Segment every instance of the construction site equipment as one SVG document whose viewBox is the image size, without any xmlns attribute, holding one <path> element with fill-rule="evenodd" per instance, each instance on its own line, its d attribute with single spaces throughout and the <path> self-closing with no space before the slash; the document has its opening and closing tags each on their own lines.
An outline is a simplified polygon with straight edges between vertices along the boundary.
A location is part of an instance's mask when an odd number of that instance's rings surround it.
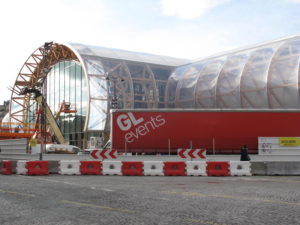
<svg viewBox="0 0 300 225">
<path fill-rule="evenodd" d="M 45 103 L 45 100 L 40 91 L 40 90 L 33 88 L 29 88 L 25 87 L 20 93 L 20 95 L 25 95 L 29 93 L 31 93 L 35 94 L 35 99 L 38 104 L 39 108 L 43 110 L 46 116 L 47 126 L 49 126 L 55 137 L 58 143 L 62 144 L 66 144 L 67 143 L 64 138 L 60 130 L 52 113 L 50 108 L 49 108 L 48 104 Z M 43 108 L 44 105 L 44 110 Z"/>
</svg>

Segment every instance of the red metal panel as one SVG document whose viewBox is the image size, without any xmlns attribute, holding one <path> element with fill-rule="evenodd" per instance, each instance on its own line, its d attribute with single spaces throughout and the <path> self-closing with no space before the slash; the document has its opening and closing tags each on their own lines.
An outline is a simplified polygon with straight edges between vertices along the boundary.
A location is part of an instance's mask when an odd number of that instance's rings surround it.
<svg viewBox="0 0 300 225">
<path fill-rule="evenodd" d="M 129 112 L 113 112 L 112 117 L 112 147 L 118 151 L 134 149 L 168 149 L 170 144 L 172 149 L 185 148 L 189 148 L 192 141 L 193 148 L 200 148 L 213 149 L 213 144 L 216 150 L 228 151 L 229 150 L 239 150 L 243 144 L 248 144 L 250 150 L 257 150 L 258 146 L 258 137 L 291 137 L 300 136 L 300 112 L 164 112 Z"/>
</svg>

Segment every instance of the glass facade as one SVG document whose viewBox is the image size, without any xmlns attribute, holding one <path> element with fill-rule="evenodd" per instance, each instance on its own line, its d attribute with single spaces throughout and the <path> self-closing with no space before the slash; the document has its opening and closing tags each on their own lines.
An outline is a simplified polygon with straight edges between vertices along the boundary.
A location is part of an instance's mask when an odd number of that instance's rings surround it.
<svg viewBox="0 0 300 225">
<path fill-rule="evenodd" d="M 56 119 L 58 125 L 65 138 L 71 145 L 75 145 L 81 147 L 83 146 L 84 130 L 84 126 L 86 121 L 88 105 L 87 84 L 82 67 L 78 62 L 72 61 L 62 61 L 54 65 L 48 74 L 46 83 L 47 85 L 47 103 Z M 70 109 L 75 111 L 70 113 L 68 112 L 61 112 L 61 104 L 70 104 Z"/>
<path fill-rule="evenodd" d="M 189 62 L 186 60 L 168 57 L 158 56 L 142 53 L 131 52 L 120 50 L 77 44 L 70 44 L 70 48 L 77 52 L 87 75 L 89 102 L 87 116 L 87 122 L 85 128 L 87 135 L 87 139 L 94 136 L 101 136 L 108 137 L 110 130 L 110 113 L 112 98 L 117 97 L 117 107 L 121 109 L 124 108 L 128 109 L 141 108 L 149 109 L 152 108 L 164 108 L 166 105 L 165 93 L 168 80 L 171 73 L 177 66 Z"/>
<path fill-rule="evenodd" d="M 210 109 L 216 108 L 223 109 L 300 109 L 299 89 L 300 37 L 293 37 L 256 46 L 242 50 L 231 52 L 193 62 L 187 60 L 141 53 L 77 44 L 54 44 L 49 57 L 50 72 L 48 72 L 46 81 L 47 89 L 46 99 L 54 115 L 58 113 L 60 105 L 63 101 L 69 103 L 77 111 L 70 113 L 60 113 L 57 117 L 57 122 L 66 140 L 71 144 L 81 147 L 88 147 L 86 144 L 90 137 L 97 137 L 101 136 L 108 141 L 110 129 L 110 112 L 112 100 L 117 97 L 117 108 L 134 109 L 140 108 L 149 109 L 173 108 Z M 39 48 L 29 58 L 22 68 L 16 80 L 11 99 L 10 116 L 10 122 L 34 124 L 35 101 L 32 95 L 20 97 L 17 93 L 25 87 L 35 87 L 43 78 L 39 70 L 43 61 L 42 54 L 43 49 Z"/>
<path fill-rule="evenodd" d="M 118 108 L 125 108 L 129 109 L 138 108 L 162 108 L 166 105 L 165 98 L 165 93 L 168 77 L 174 67 L 167 66 L 154 65 L 143 63 L 97 57 L 85 56 L 84 60 L 87 67 L 87 71 L 89 79 L 90 89 L 90 108 L 89 121 L 87 127 L 87 131 L 105 131 L 110 129 L 109 113 L 112 99 L 115 95 L 118 100 Z"/>
<path fill-rule="evenodd" d="M 294 37 L 258 46 L 209 58 L 186 65 L 177 67 L 168 80 L 166 95 L 167 106 L 171 108 L 184 108 L 207 109 L 217 108 L 224 109 L 299 109 L 299 73 L 300 51 L 300 37 Z"/>
</svg>

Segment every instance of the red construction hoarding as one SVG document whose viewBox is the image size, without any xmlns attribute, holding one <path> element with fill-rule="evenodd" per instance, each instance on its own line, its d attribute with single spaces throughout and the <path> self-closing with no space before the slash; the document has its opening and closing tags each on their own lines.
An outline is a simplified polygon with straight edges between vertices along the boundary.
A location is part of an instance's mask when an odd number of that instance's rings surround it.
<svg viewBox="0 0 300 225">
<path fill-rule="evenodd" d="M 258 137 L 300 137 L 300 112 L 296 111 L 223 111 L 129 111 L 121 110 L 112 112 L 112 131 L 111 135 L 113 148 L 119 151 L 136 151 L 140 150 L 144 151 L 167 150 L 165 152 L 170 148 L 174 150 L 181 148 L 206 148 L 210 153 L 213 150 L 219 153 L 226 152 L 234 150 L 238 152 L 242 145 L 247 144 L 250 150 L 257 151 L 258 147 Z"/>
</svg>

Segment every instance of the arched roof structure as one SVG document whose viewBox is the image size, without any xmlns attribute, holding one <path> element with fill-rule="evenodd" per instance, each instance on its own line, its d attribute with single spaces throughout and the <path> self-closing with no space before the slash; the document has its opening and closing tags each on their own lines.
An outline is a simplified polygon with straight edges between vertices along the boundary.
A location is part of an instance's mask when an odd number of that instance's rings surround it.
<svg viewBox="0 0 300 225">
<path fill-rule="evenodd" d="M 26 125 L 33 100 L 33 96 L 29 94 L 20 97 L 19 92 L 25 87 L 31 88 L 36 87 L 41 88 L 50 70 L 58 63 L 64 61 L 75 61 L 81 65 L 87 85 L 87 89 L 81 91 L 86 91 L 88 99 L 87 116 L 84 127 L 84 131 L 95 130 L 100 131 L 106 129 L 109 124 L 109 116 L 110 102 L 114 93 L 118 96 L 121 108 L 158 108 L 163 107 L 166 103 L 164 102 L 165 88 L 170 72 L 176 67 L 189 62 L 188 60 L 142 53 L 86 45 L 74 43 L 54 43 L 49 51 L 46 60 L 43 56 L 46 50 L 43 45 L 34 51 L 26 61 L 19 72 L 12 90 L 10 113 L 9 117 L 11 122 L 17 122 L 21 128 Z M 46 71 L 41 69 L 46 65 Z"/>
<path fill-rule="evenodd" d="M 300 41 L 300 37 L 296 36 L 243 49 L 203 59 L 183 66 L 179 66 L 171 75 L 168 82 L 166 94 L 167 101 L 170 108 L 184 108 L 211 109 L 215 108 L 224 109 L 300 109 L 299 88 L 299 83 Z"/>
</svg>

